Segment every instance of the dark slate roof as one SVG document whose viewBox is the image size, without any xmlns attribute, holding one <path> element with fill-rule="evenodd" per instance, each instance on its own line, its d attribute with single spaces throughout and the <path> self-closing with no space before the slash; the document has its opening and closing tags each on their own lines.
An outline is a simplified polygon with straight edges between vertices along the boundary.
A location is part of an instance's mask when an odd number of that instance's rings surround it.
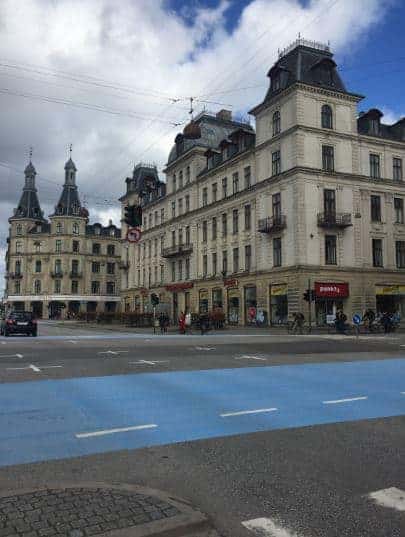
<svg viewBox="0 0 405 537">
<path fill-rule="evenodd" d="M 114 238 L 121 238 L 121 230 L 114 225 L 104 226 L 98 223 L 93 223 L 95 224 L 90 224 L 86 225 L 86 235 L 91 236 L 101 236 L 105 237 L 106 236 Z M 99 232 L 95 231 L 99 229 Z M 112 234 L 113 231 L 113 236 Z"/>
<path fill-rule="evenodd" d="M 39 202 L 35 181 L 36 170 L 31 161 L 30 161 L 25 170 L 25 183 L 19 203 L 11 219 L 34 219 L 38 221 L 45 221 Z"/>
<path fill-rule="evenodd" d="M 51 224 L 48 222 L 41 222 L 40 225 L 40 229 L 39 231 L 37 226 L 33 226 L 29 231 L 29 234 L 35 234 L 33 235 L 40 234 L 49 234 L 51 231 Z"/>
<path fill-rule="evenodd" d="M 75 164 L 71 158 L 69 158 L 69 159 L 65 164 L 64 168 L 65 170 L 72 169 L 75 171 L 77 171 Z"/>
<path fill-rule="evenodd" d="M 120 200 L 123 201 L 129 193 L 134 192 L 138 194 L 142 205 L 152 202 L 165 196 L 166 192 L 166 184 L 159 179 L 158 171 L 155 165 L 139 163 L 134 168 L 132 178 L 126 178 L 127 192 Z"/>
<path fill-rule="evenodd" d="M 169 154 L 168 165 L 172 163 L 179 157 L 194 147 L 211 148 L 216 148 L 223 139 L 227 138 L 229 134 L 239 128 L 242 128 L 253 132 L 252 128 L 249 124 L 227 119 L 203 112 L 193 120 L 200 126 L 201 132 L 201 138 L 195 139 L 187 139 L 181 133 L 176 136 L 175 143 Z"/>
<path fill-rule="evenodd" d="M 367 135 L 391 140 L 405 142 L 405 118 L 401 118 L 399 121 L 392 125 L 381 123 L 381 118 L 383 117 L 383 113 L 377 109 L 370 109 L 367 113 L 361 112 L 357 121 L 359 134 Z"/>
<path fill-rule="evenodd" d="M 77 216 L 88 217 L 87 210 L 82 207 L 79 197 L 77 185 L 69 185 L 65 183 L 63 187 L 62 193 L 58 203 L 55 207 L 54 216 Z"/>
</svg>

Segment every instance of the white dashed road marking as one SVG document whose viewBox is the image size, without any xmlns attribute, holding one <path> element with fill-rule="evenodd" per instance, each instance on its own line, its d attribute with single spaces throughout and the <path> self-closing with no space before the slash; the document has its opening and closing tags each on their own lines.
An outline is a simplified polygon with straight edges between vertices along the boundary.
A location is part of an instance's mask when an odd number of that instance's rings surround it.
<svg viewBox="0 0 405 537">
<path fill-rule="evenodd" d="M 405 511 L 405 492 L 395 487 L 390 487 L 392 488 L 383 489 L 369 494 L 368 496 L 378 504 L 384 507 L 391 508 L 400 511 Z"/>
<path fill-rule="evenodd" d="M 122 351 L 115 351 L 110 350 L 106 351 L 98 352 L 98 354 L 106 354 L 117 355 L 122 353 L 126 353 L 130 352 L 126 350 Z"/>
<path fill-rule="evenodd" d="M 118 428 L 107 430 L 101 430 L 92 432 L 80 433 L 75 434 L 75 437 L 79 439 L 84 438 L 94 437 L 107 435 L 112 434 L 139 430 L 156 428 L 158 426 L 155 424 L 146 424 L 148 425 L 130 426 L 131 427 Z"/>
<path fill-rule="evenodd" d="M 362 396 L 360 397 L 348 398 L 344 399 L 336 400 L 323 401 L 323 404 L 338 404 L 343 403 L 357 401 L 362 400 L 366 400 L 369 398 L 366 396 Z"/>
<path fill-rule="evenodd" d="M 23 358 L 23 355 L 21 354 L 12 354 L 10 355 L 0 355 L 0 358 L 14 357 Z"/>
<path fill-rule="evenodd" d="M 245 415 L 263 413 L 271 412 L 279 410 L 276 408 L 267 408 L 265 409 L 247 410 L 234 412 L 224 413 L 220 414 L 221 417 L 227 417 Z"/>
<path fill-rule="evenodd" d="M 284 528 L 278 525 L 272 520 L 269 518 L 258 518 L 242 522 L 242 525 L 259 537 L 299 537 L 298 534 L 291 532 Z"/>
<path fill-rule="evenodd" d="M 205 347 L 197 346 L 196 345 L 195 350 L 200 351 L 208 351 L 215 350 L 215 348 L 213 347 Z"/>
<path fill-rule="evenodd" d="M 31 370 L 37 373 L 41 372 L 44 369 L 57 368 L 61 368 L 64 366 L 59 365 L 43 366 L 40 368 L 34 365 L 35 364 L 30 364 L 29 366 L 25 367 L 11 368 L 7 368 L 7 370 Z"/>
<path fill-rule="evenodd" d="M 170 362 L 167 360 L 161 361 L 157 361 L 139 360 L 135 362 L 129 362 L 129 364 L 138 365 L 151 365 L 153 366 L 157 364 Z"/>
<path fill-rule="evenodd" d="M 266 358 L 255 355 L 241 355 L 243 356 L 235 357 L 236 360 L 240 360 L 245 359 L 250 360 L 267 361 L 267 359 Z"/>
</svg>

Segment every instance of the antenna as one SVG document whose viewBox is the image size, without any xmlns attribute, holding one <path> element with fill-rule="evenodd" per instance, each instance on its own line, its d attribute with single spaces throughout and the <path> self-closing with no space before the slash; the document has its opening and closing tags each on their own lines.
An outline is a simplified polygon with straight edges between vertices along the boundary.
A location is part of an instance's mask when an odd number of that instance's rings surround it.
<svg viewBox="0 0 405 537">
<path fill-rule="evenodd" d="M 69 158 L 71 158 L 72 154 L 72 143 L 70 143 L 69 148 Z"/>
<path fill-rule="evenodd" d="M 191 120 L 193 120 L 193 111 L 194 113 L 193 106 L 193 102 L 194 98 L 192 97 L 190 97 L 190 109 L 189 113 L 191 117 Z"/>
<path fill-rule="evenodd" d="M 29 152 L 29 160 L 31 163 L 32 159 L 33 151 L 33 147 L 31 145 Z"/>
</svg>

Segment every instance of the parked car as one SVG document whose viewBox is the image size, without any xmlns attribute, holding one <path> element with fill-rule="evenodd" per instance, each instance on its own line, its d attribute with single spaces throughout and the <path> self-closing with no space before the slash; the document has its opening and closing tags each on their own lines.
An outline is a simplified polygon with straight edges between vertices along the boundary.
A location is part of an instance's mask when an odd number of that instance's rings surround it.
<svg viewBox="0 0 405 537">
<path fill-rule="evenodd" d="M 0 331 L 1 335 L 8 337 L 12 334 L 26 334 L 35 337 L 38 335 L 37 321 L 36 320 L 31 312 L 15 312 L 11 313 L 8 313 L 5 318 L 1 322 Z"/>
</svg>

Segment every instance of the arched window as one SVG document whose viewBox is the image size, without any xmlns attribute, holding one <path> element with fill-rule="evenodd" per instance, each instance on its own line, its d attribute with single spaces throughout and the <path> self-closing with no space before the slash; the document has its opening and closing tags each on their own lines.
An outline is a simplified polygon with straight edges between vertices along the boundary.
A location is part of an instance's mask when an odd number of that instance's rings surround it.
<svg viewBox="0 0 405 537">
<path fill-rule="evenodd" d="M 333 116 L 331 107 L 328 105 L 323 105 L 321 111 L 321 120 L 322 128 L 326 128 L 331 129 L 333 128 Z"/>
<path fill-rule="evenodd" d="M 22 235 L 22 226 L 23 225 L 19 224 L 16 227 L 16 234 L 18 235 Z"/>
<path fill-rule="evenodd" d="M 273 114 L 272 122 L 273 130 L 273 136 L 274 136 L 280 133 L 281 129 L 281 118 L 280 111 L 275 111 Z"/>
<path fill-rule="evenodd" d="M 79 234 L 79 224 L 75 222 L 74 224 L 73 222 L 73 234 Z"/>
<path fill-rule="evenodd" d="M 36 294 L 40 294 L 41 292 L 41 281 L 39 280 L 35 280 L 34 285 L 34 293 Z"/>
</svg>

